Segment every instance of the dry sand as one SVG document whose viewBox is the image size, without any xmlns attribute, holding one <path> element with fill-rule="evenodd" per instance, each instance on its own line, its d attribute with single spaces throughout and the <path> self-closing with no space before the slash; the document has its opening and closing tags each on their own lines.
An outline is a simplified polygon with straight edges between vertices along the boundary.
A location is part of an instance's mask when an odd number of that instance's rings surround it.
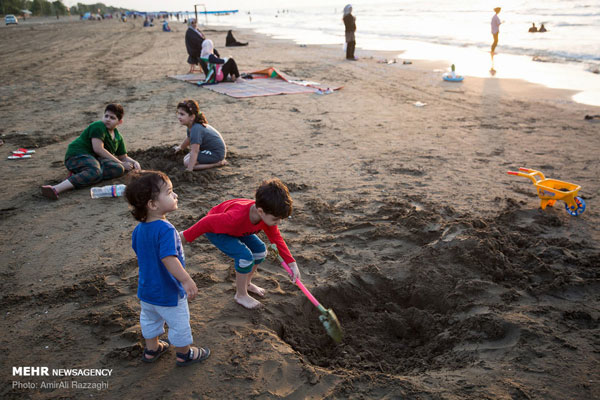
<svg viewBox="0 0 600 400">
<path fill-rule="evenodd" d="M 444 83 L 432 63 L 384 64 L 377 62 L 390 54 L 374 54 L 357 62 L 345 62 L 340 47 L 302 46 L 236 30 L 237 39 L 250 42 L 249 48 L 224 48 L 226 28 L 205 29 L 223 55 L 233 55 L 244 72 L 274 66 L 291 75 L 344 89 L 331 95 L 303 94 L 237 100 L 166 77 L 187 71 L 183 24 L 172 23 L 174 34 L 141 27 L 140 19 L 123 24 L 117 21 L 40 23 L 0 29 L 0 131 L 4 158 L 0 160 L 1 286 L 0 395 L 3 399 L 98 398 L 208 398 L 587 399 L 600 398 L 600 239 L 598 214 L 600 129 L 599 120 L 584 121 L 584 114 L 600 114 L 599 109 L 571 102 L 568 92 L 551 90 L 518 81 L 467 78 L 463 84 Z M 251 197 L 259 181 L 276 175 L 289 185 L 295 204 L 294 215 L 280 227 L 303 273 L 303 280 L 323 304 L 335 310 L 347 334 L 341 346 L 332 345 L 319 323 L 316 312 L 273 259 L 262 264 L 256 281 L 268 290 L 262 311 L 248 311 L 234 303 L 232 263 L 203 238 L 186 247 L 187 265 L 201 292 L 190 304 L 195 343 L 211 347 L 213 355 L 205 364 L 176 369 L 172 350 L 155 364 L 142 365 L 136 261 L 129 238 L 135 223 L 123 199 L 91 199 L 87 190 L 66 193 L 55 203 L 40 196 L 38 186 L 67 177 L 62 161 L 67 144 L 100 115 L 105 103 L 118 100 L 127 110 L 122 128 L 130 154 L 144 166 L 168 172 L 180 197 L 179 209 L 168 217 L 178 229 L 188 228 L 214 205 L 232 197 Z M 189 175 L 182 172 L 181 158 L 164 154 L 186 134 L 175 118 L 175 105 L 183 98 L 197 98 L 210 123 L 222 133 L 230 150 L 228 167 Z M 505 173 L 520 166 L 538 169 L 550 177 L 580 184 L 588 210 L 579 217 L 568 216 L 562 202 L 542 212 L 532 182 Z M 113 369 L 112 376 L 104 378 L 14 377 L 14 366 Z M 108 382 L 108 389 L 40 389 L 41 382 L 72 382 Z M 25 146 L 37 150 L 30 160 L 8 161 L 9 150 Z M 35 389 L 13 388 L 13 382 L 33 382 Z"/>
</svg>

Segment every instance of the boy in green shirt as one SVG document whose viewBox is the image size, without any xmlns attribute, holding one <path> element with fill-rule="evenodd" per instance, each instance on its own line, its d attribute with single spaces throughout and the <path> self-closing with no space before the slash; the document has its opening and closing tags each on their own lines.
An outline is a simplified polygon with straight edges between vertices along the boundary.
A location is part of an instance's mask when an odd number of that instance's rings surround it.
<svg viewBox="0 0 600 400">
<path fill-rule="evenodd" d="M 72 175 L 62 182 L 56 185 L 46 185 L 41 187 L 41 192 L 43 196 L 54 200 L 58 199 L 58 194 L 64 191 L 93 185 L 103 180 L 111 179 L 122 176 L 125 172 L 134 169 L 140 169 L 139 163 L 126 155 L 125 142 L 116 127 L 123 122 L 124 109 L 120 104 L 108 104 L 105 109 L 103 117 L 100 121 L 94 122 L 87 127 L 79 137 L 69 144 L 65 157 L 65 165 Z"/>
</svg>

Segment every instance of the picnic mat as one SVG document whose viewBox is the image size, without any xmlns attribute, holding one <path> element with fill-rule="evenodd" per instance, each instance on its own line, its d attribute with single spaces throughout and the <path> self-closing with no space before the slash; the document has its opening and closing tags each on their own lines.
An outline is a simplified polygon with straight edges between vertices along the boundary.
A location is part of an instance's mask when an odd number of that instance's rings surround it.
<svg viewBox="0 0 600 400">
<path fill-rule="evenodd" d="M 341 89 L 341 87 L 333 88 L 323 87 L 319 83 L 300 80 L 289 77 L 288 75 L 274 68 L 268 68 L 242 75 L 244 76 L 251 76 L 253 79 L 244 79 L 243 82 L 221 82 L 217 84 L 203 85 L 201 86 L 207 89 L 236 98 L 244 98 L 285 94 L 314 93 L 325 94 Z M 204 80 L 204 74 L 186 74 L 171 76 L 171 78 L 195 84 Z"/>
</svg>

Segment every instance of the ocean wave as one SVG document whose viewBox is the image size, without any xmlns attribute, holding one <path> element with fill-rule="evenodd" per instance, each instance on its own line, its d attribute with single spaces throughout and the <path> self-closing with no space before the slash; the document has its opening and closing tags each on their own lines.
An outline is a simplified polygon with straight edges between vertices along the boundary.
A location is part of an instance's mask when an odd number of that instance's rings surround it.
<svg viewBox="0 0 600 400">
<path fill-rule="evenodd" d="M 593 17 L 600 17 L 600 12 L 584 13 L 578 13 L 562 12 L 554 13 L 550 12 L 547 12 L 538 14 L 544 17 L 586 17 L 584 18 Z"/>
<path fill-rule="evenodd" d="M 418 34 L 397 33 L 382 35 L 379 31 L 373 30 L 368 31 L 364 30 L 362 34 L 372 40 L 383 39 L 415 41 L 455 47 L 474 47 L 482 49 L 489 48 L 490 43 L 486 41 L 457 41 L 454 37 L 445 36 Z M 512 45 L 509 43 L 502 43 L 503 52 L 519 55 L 534 56 L 540 56 L 546 58 L 560 59 L 564 62 L 600 61 L 600 55 L 595 53 L 590 53 L 579 51 L 559 49 L 542 49 L 524 46 Z M 331 34 L 337 33 L 332 30 Z"/>
<path fill-rule="evenodd" d="M 556 27 L 583 27 L 592 26 L 592 25 L 580 23 L 570 23 L 566 22 L 562 23 L 558 22 L 560 23 L 553 23 L 553 26 Z M 547 23 L 549 22 L 544 22 Z"/>
<path fill-rule="evenodd" d="M 433 0 L 428 3 L 413 2 L 400 5 L 394 2 L 378 0 L 377 4 L 355 7 L 357 22 L 357 43 L 359 47 L 393 51 L 406 49 L 401 41 L 414 41 L 462 48 L 471 46 L 483 50 L 490 47 L 489 20 L 491 13 L 476 6 L 470 9 L 465 9 L 465 3 L 460 1 L 454 2 L 451 7 L 445 2 Z M 502 32 L 500 41 L 501 51 L 517 55 L 536 56 L 561 62 L 589 62 L 596 64 L 600 57 L 600 48 L 596 39 L 599 35 L 598 20 L 600 5 L 593 4 L 589 7 L 576 7 L 563 0 L 549 0 L 542 6 L 536 1 L 523 0 L 523 7 L 514 9 L 506 8 L 507 26 Z M 247 28 L 256 29 L 258 24 L 263 32 L 300 41 L 310 39 L 311 43 L 331 43 L 344 43 L 343 28 L 340 12 L 333 13 L 333 8 L 327 7 L 300 7 L 281 18 L 273 18 L 274 10 L 252 11 L 253 19 L 252 23 L 244 16 L 239 19 Z M 544 23 L 549 30 L 548 34 L 532 36 L 526 32 L 531 20 Z M 455 29 L 441 29 L 447 24 L 451 24 Z M 523 25 L 522 32 L 517 30 Z"/>
</svg>

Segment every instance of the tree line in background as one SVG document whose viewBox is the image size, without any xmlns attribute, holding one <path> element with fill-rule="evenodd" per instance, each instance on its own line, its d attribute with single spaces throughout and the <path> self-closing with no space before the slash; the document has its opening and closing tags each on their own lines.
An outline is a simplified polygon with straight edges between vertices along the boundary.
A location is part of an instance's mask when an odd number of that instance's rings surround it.
<svg viewBox="0 0 600 400">
<path fill-rule="evenodd" d="M 4 15 L 9 14 L 22 15 L 24 10 L 29 10 L 35 16 L 73 15 L 84 15 L 86 12 L 104 14 L 111 14 L 117 12 L 123 12 L 127 10 L 125 9 L 109 6 L 102 3 L 97 3 L 88 5 L 80 3 L 69 8 L 63 4 L 60 0 L 55 1 L 39 0 L 0 0 L 1 5 L 0 10 Z"/>
</svg>

